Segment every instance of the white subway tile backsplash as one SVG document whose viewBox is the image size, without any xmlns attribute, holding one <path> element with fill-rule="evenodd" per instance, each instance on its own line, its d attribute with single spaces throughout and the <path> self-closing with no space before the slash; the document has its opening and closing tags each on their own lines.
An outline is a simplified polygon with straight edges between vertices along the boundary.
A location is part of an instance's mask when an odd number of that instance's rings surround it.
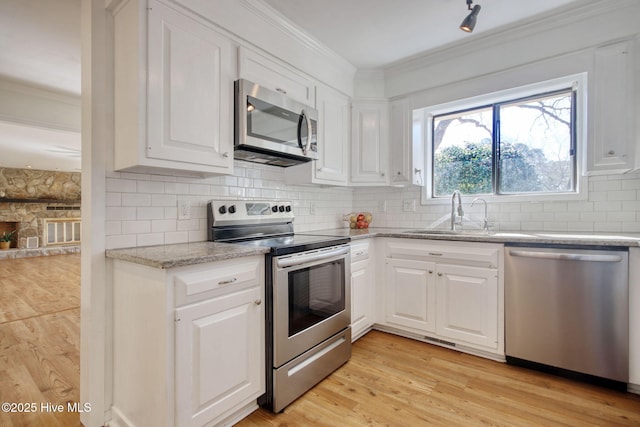
<svg viewBox="0 0 640 427">
<path fill-rule="evenodd" d="M 153 220 L 164 219 L 164 213 L 165 209 L 162 207 L 137 207 L 136 210 L 136 219 L 141 220 Z"/>
<path fill-rule="evenodd" d="M 373 226 L 409 228 L 448 227 L 450 218 L 450 203 L 420 205 L 421 193 L 419 188 L 366 187 L 352 188 L 301 186 L 286 185 L 284 181 L 284 169 L 265 165 L 257 165 L 236 161 L 234 176 L 203 179 L 142 174 L 109 172 L 107 176 L 107 244 L 109 248 L 203 241 L 207 239 L 207 218 L 206 205 L 209 200 L 221 198 L 274 199 L 291 200 L 296 214 L 294 225 L 296 233 L 333 228 L 345 228 L 348 224 L 342 221 L 342 215 L 354 211 L 367 211 L 373 214 Z M 589 200 L 553 202 L 522 202 L 488 203 L 488 214 L 493 230 L 533 231 L 640 232 L 640 226 L 637 221 L 640 210 L 640 174 L 632 174 L 589 177 Z M 463 198 L 468 227 L 474 227 L 481 221 L 482 209 L 470 206 L 472 198 Z M 177 200 L 189 199 L 191 205 L 190 220 L 177 220 Z M 403 212 L 403 200 L 416 200 L 416 212 Z M 379 212 L 380 201 L 386 201 L 386 212 Z"/>
<path fill-rule="evenodd" d="M 132 206 L 136 207 L 151 206 L 152 198 L 150 194 L 138 193 L 122 193 L 122 206 Z"/>
</svg>

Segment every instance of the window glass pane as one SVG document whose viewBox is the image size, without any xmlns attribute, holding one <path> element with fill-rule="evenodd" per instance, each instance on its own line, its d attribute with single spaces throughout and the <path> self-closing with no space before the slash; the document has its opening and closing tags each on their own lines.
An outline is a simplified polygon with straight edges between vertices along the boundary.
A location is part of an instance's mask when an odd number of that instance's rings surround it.
<svg viewBox="0 0 640 427">
<path fill-rule="evenodd" d="M 56 242 L 55 241 L 55 237 L 56 229 L 55 223 L 48 223 L 47 226 L 47 243 L 51 244 Z"/>
<path fill-rule="evenodd" d="M 75 223 L 74 224 L 74 241 L 79 241 L 81 240 L 80 233 L 81 227 L 81 223 L 77 222 Z"/>
<path fill-rule="evenodd" d="M 458 189 L 462 194 L 492 194 L 492 128 L 493 116 L 491 107 L 484 108 L 434 117 L 433 130 L 433 190 L 434 196 L 442 196 L 449 195 Z"/>
<path fill-rule="evenodd" d="M 572 96 L 571 92 L 567 92 L 529 100 L 507 104 L 500 106 L 500 156 L 499 189 L 500 193 L 565 192 L 574 190 L 574 164 L 572 152 L 572 125 L 571 120 Z"/>
<path fill-rule="evenodd" d="M 56 243 L 60 243 L 64 242 L 64 223 L 60 222 L 57 222 L 56 225 L 57 230 L 56 237 Z"/>
</svg>

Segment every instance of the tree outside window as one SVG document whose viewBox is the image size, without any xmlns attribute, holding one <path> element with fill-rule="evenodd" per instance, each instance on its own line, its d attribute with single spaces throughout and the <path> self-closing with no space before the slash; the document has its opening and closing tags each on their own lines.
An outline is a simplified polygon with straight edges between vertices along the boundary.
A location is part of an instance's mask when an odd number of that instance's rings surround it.
<svg viewBox="0 0 640 427">
<path fill-rule="evenodd" d="M 455 189 L 467 195 L 575 192 L 575 170 L 574 115 L 575 95 L 571 89 L 512 101 L 497 103 L 468 110 L 433 116 L 433 193 L 434 197 L 450 195 Z"/>
</svg>

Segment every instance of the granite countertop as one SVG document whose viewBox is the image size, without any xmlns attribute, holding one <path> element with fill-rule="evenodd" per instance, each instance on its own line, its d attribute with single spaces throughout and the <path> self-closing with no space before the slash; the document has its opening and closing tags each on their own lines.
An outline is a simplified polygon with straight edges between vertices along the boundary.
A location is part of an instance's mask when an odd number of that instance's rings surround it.
<svg viewBox="0 0 640 427">
<path fill-rule="evenodd" d="M 268 252 L 269 248 L 265 247 L 241 245 L 213 242 L 197 242 L 191 243 L 153 246 L 121 249 L 106 250 L 106 258 L 122 260 L 157 268 L 165 269 L 203 263 L 263 254 Z"/>
<path fill-rule="evenodd" d="M 503 243 L 552 244 L 636 247 L 640 246 L 640 233 L 603 233 L 539 232 L 498 232 L 482 233 L 478 231 L 462 231 L 451 234 L 448 230 L 437 230 L 433 231 L 395 228 L 380 228 L 358 229 L 340 228 L 310 231 L 303 233 L 339 237 L 347 237 L 354 241 L 361 239 L 376 237 L 391 237 L 417 239 Z M 268 247 L 251 246 L 214 242 L 195 242 L 197 243 L 178 244 L 106 250 L 107 258 L 123 260 L 152 267 L 164 269 L 268 253 Z"/>
<path fill-rule="evenodd" d="M 484 233 L 479 231 L 463 231 L 452 233 L 447 230 L 424 230 L 393 228 L 379 228 L 357 229 L 343 228 L 339 229 L 317 230 L 312 233 L 342 237 L 349 237 L 353 240 L 375 237 L 393 237 L 417 239 L 484 242 L 497 243 L 559 244 L 574 245 L 640 247 L 640 233 L 594 233 L 572 232 L 539 232 L 517 231 L 505 231 Z"/>
</svg>

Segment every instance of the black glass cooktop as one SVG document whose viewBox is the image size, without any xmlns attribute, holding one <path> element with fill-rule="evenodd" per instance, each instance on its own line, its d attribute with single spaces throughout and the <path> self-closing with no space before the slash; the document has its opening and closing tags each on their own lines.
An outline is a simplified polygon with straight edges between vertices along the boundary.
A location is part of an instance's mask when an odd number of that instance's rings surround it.
<svg viewBox="0 0 640 427">
<path fill-rule="evenodd" d="M 332 246 L 336 245 L 349 243 L 350 239 L 347 237 L 341 237 L 317 235 L 305 234 L 295 234 L 285 236 L 256 239 L 230 243 L 255 246 L 265 246 L 271 248 L 271 255 L 284 255 Z"/>
</svg>

